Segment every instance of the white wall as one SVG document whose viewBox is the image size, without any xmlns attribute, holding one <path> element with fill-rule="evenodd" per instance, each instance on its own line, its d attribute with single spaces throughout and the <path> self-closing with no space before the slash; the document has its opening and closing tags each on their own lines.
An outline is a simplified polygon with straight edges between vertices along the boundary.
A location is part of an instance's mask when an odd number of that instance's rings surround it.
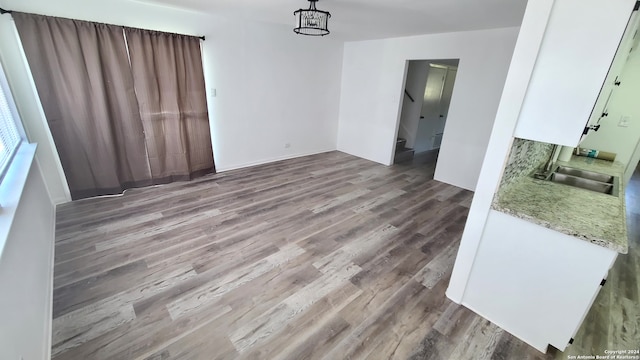
<svg viewBox="0 0 640 360">
<path fill-rule="evenodd" d="M 394 143 L 399 121 L 400 101 L 403 94 L 403 78 L 406 60 L 419 59 L 460 59 L 457 79 L 435 175 L 435 179 L 467 189 L 475 189 L 483 158 L 488 142 L 519 28 L 504 28 L 500 29 L 429 35 L 345 43 L 339 120 L 338 149 L 345 152 L 387 165 L 392 163 Z"/>
<path fill-rule="evenodd" d="M 329 37 L 317 38 L 296 35 L 289 26 L 233 21 L 175 8 L 124 0 L 101 1 L 97 0 L 33 0 L 29 1 L 5 0 L 0 4 L 7 9 L 172 32 L 207 36 L 203 46 L 204 71 L 209 95 L 209 107 L 214 155 L 217 170 L 221 171 L 298 156 L 337 149 L 336 144 L 342 59 L 342 43 Z M 0 17 L 0 51 L 12 60 L 6 64 L 10 85 L 17 90 L 16 99 L 31 140 L 40 143 L 38 158 L 42 164 L 47 185 L 56 203 L 69 199 L 55 149 L 48 144 L 50 135 L 42 116 L 37 109 L 29 76 L 20 60 L 21 55 L 8 15 Z M 212 97 L 214 87 L 218 97 Z"/>
<path fill-rule="evenodd" d="M 54 207 L 46 190 L 39 166 L 34 162 L 31 167 L 23 193 L 16 210 L 15 217 L 6 242 L 1 252 L 0 267 L 0 359 L 31 360 L 48 359 L 50 351 L 51 319 L 53 268 L 53 255 L 55 212 Z"/>
<path fill-rule="evenodd" d="M 403 95 L 402 100 L 402 106 L 398 136 L 407 139 L 407 148 L 414 148 L 420 117 L 427 78 L 429 70 L 429 65 L 427 61 L 416 60 L 408 62 L 405 85 L 404 87 L 412 97 L 414 101 L 411 101 L 408 96 Z"/>
<path fill-rule="evenodd" d="M 535 64 L 550 14 L 555 0 L 528 1 L 527 7 L 510 66 L 491 135 L 489 144 L 482 167 L 477 186 L 467 220 L 454 266 L 452 276 L 446 294 L 450 299 L 457 303 L 461 303 L 463 298 L 491 206 L 494 194 L 500 182 L 502 174 L 513 140 L 513 134 Z"/>
<path fill-rule="evenodd" d="M 635 164 L 630 164 L 631 159 L 640 138 L 640 106 L 638 106 L 640 90 L 640 53 L 638 49 L 640 37 L 637 37 L 633 50 L 622 72 L 621 83 L 613 92 L 608 107 L 608 116 L 602 119 L 600 123 L 601 127 L 597 132 L 590 132 L 581 143 L 581 147 L 616 153 L 616 160 L 635 168 Z M 619 123 L 624 116 L 629 116 L 629 124 L 625 127 L 619 126 Z"/>
<path fill-rule="evenodd" d="M 205 46 L 205 60 L 209 67 L 208 78 L 209 87 L 217 87 L 217 97 L 210 103 L 212 110 L 214 153 L 217 169 L 222 171 L 292 157 L 327 151 L 336 150 L 342 54 L 342 43 L 333 40 L 329 37 L 319 38 L 296 35 L 290 28 L 283 26 L 270 26 L 254 23 L 227 22 L 210 31 Z M 286 143 L 290 144 L 291 148 L 285 148 Z"/>
</svg>

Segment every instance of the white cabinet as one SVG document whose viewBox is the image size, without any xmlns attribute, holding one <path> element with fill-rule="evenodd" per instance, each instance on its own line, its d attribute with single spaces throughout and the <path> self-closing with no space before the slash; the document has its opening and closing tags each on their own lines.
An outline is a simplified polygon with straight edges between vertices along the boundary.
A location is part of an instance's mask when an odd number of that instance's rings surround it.
<svg viewBox="0 0 640 360">
<path fill-rule="evenodd" d="M 616 259 L 617 252 L 546 228 L 500 212 L 491 210 L 462 301 L 464 305 L 544 353 L 549 343 L 560 350 L 565 349 L 570 339 L 574 336 L 592 304 L 604 278 Z"/>
<path fill-rule="evenodd" d="M 588 126 L 592 127 L 598 125 L 600 120 L 608 117 L 608 107 L 613 93 L 619 88 L 618 85 L 624 80 L 622 76 L 624 68 L 630 56 L 634 41 L 634 37 L 638 30 L 640 23 L 640 16 L 638 16 L 638 11 L 634 11 L 631 17 L 608 73 L 592 112 L 589 121 Z"/>
<path fill-rule="evenodd" d="M 556 0 L 552 11 L 520 114 L 515 132 L 516 137 L 574 147 L 578 145 L 584 128 L 588 121 L 635 4 L 636 0 Z"/>
</svg>

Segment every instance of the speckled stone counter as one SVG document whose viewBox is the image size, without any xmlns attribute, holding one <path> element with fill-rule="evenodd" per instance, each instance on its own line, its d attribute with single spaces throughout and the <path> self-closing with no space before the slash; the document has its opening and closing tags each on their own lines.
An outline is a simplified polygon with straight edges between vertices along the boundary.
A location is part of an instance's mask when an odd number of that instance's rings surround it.
<svg viewBox="0 0 640 360">
<path fill-rule="evenodd" d="M 492 208 L 517 217 L 616 251 L 623 254 L 627 253 L 628 249 L 625 206 L 624 201 L 623 166 L 619 163 L 577 156 L 573 156 L 569 162 L 558 161 L 557 164 L 616 176 L 620 178 L 620 189 L 618 197 L 560 184 L 549 181 L 535 179 L 528 174 L 520 177 L 500 188 L 494 199 Z"/>
</svg>

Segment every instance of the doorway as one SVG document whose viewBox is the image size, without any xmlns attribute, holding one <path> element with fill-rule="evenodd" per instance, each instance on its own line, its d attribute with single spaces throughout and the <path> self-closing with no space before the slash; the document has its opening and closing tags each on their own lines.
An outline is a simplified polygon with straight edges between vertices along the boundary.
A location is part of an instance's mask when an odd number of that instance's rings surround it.
<svg viewBox="0 0 640 360">
<path fill-rule="evenodd" d="M 445 127 L 457 74 L 459 59 L 438 59 L 436 60 L 412 60 L 408 61 L 402 105 L 395 152 L 394 163 L 400 163 L 409 162 L 415 159 L 430 159 L 435 164 L 445 131 Z"/>
</svg>

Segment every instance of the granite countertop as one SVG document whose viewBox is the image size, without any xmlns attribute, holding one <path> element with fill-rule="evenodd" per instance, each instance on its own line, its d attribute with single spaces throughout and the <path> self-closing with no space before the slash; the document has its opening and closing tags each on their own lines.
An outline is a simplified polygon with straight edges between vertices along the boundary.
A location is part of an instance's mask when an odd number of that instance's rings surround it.
<svg viewBox="0 0 640 360">
<path fill-rule="evenodd" d="M 549 181 L 536 179 L 529 175 L 520 178 L 500 188 L 494 199 L 492 208 L 517 217 L 616 251 L 623 254 L 627 253 L 628 249 L 623 177 L 624 167 L 621 163 L 577 156 L 573 156 L 568 162 L 557 161 L 556 164 L 617 176 L 620 178 L 620 188 L 618 197 L 560 184 Z"/>
</svg>

